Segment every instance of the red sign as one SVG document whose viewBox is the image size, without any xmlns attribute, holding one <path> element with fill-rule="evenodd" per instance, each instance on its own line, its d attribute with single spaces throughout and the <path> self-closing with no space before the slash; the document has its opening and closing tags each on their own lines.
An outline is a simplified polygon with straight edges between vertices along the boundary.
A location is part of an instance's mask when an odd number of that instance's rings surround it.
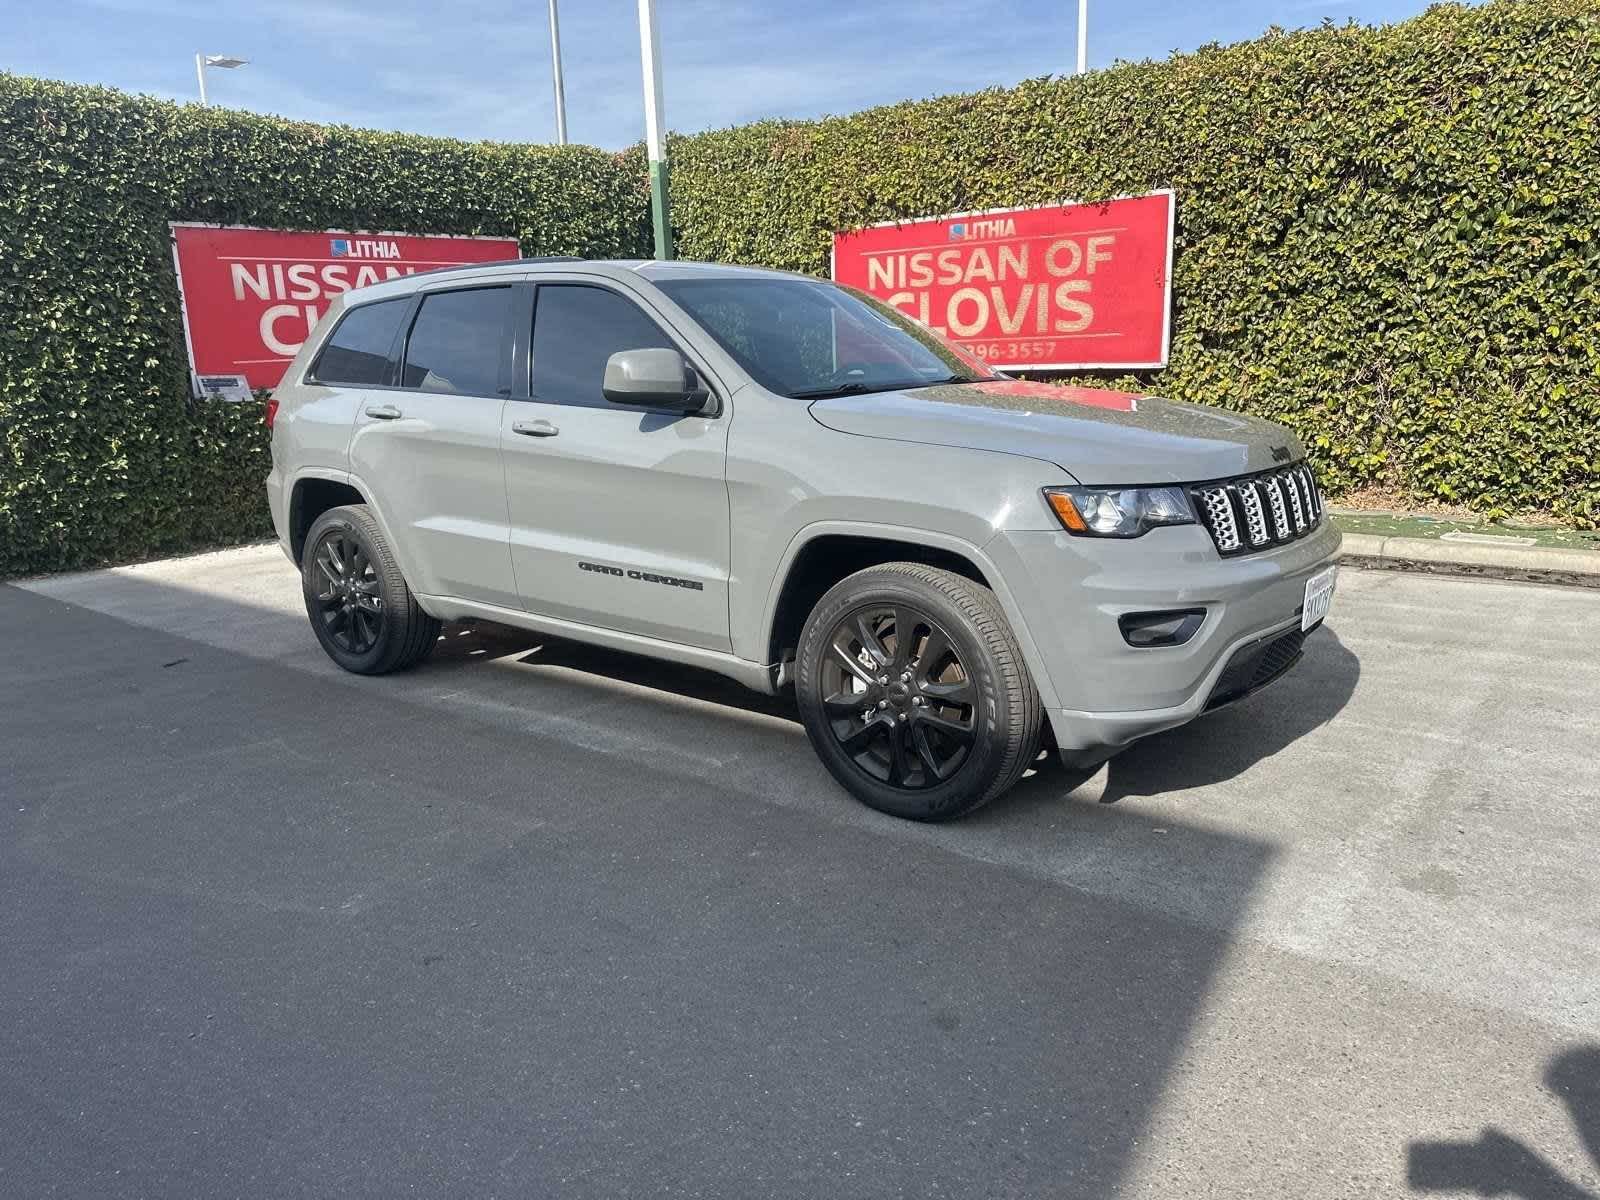
<svg viewBox="0 0 1600 1200">
<path fill-rule="evenodd" d="M 883 224 L 834 236 L 833 278 L 888 302 L 994 366 L 1017 368 L 1148 368 L 1165 366 L 1168 360 L 1174 196 L 1170 190 L 1104 202 L 987 211 Z"/>
<path fill-rule="evenodd" d="M 297 232 L 246 227 L 172 223 L 173 249 L 191 368 L 202 375 L 244 375 L 252 388 L 273 388 L 332 298 L 347 290 L 434 268 L 517 258 L 521 253 L 516 239 L 414 235 L 397 233 Z"/>
</svg>

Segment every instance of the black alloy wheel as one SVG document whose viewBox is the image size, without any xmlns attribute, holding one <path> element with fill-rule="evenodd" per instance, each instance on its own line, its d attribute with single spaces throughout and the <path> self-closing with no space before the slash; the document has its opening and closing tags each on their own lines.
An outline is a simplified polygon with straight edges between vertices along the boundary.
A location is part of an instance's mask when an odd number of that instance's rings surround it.
<svg viewBox="0 0 1600 1200">
<path fill-rule="evenodd" d="M 847 614 L 831 631 L 821 674 L 823 705 L 831 730 L 843 751 L 860 769 L 879 782 L 900 789 L 919 790 L 945 782 L 955 775 L 970 755 L 976 735 L 975 687 L 949 634 L 928 614 L 906 604 L 868 606 Z"/>
<path fill-rule="evenodd" d="M 421 607 L 402 573 L 380 525 L 366 504 L 335 507 L 318 516 L 307 533 L 301 560 L 302 591 L 307 613 L 316 637 L 329 657 L 345 670 L 364 675 L 380 675 L 412 666 L 426 658 L 437 642 L 441 623 Z"/>
<path fill-rule="evenodd" d="M 324 533 L 314 547 L 311 562 L 320 589 L 314 593 L 326 634 L 337 647 L 352 655 L 366 655 L 381 641 L 386 615 L 380 582 L 370 556 L 359 540 L 346 528 L 335 527 Z"/>
<path fill-rule="evenodd" d="M 841 580 L 816 602 L 800 633 L 795 655 L 796 700 L 810 741 L 830 774 L 859 801 L 888 814 L 920 821 L 945 821 L 964 815 L 1004 792 L 1021 776 L 1036 754 L 1043 714 L 1040 701 L 1005 613 L 994 593 L 978 580 L 924 564 L 900 561 L 868 567 Z"/>
</svg>

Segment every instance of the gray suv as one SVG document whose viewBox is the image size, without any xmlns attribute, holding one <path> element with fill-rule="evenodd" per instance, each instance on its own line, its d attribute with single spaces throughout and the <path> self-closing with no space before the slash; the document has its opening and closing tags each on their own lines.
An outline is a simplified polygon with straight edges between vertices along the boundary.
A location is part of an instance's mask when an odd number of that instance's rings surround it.
<svg viewBox="0 0 1600 1200">
<path fill-rule="evenodd" d="M 431 651 L 443 620 L 481 619 L 707 668 L 768 694 L 793 684 L 806 732 L 830 773 L 865 804 L 902 817 L 939 821 L 969 812 L 1013 785 L 1046 744 L 1081 765 L 1245 695 L 1287 671 L 1332 601 L 1338 545 L 1301 445 L 1286 429 L 1242 415 L 1138 395 L 1025 382 L 1000 374 L 892 308 L 850 288 L 783 272 L 692 263 L 528 260 L 418 274 L 348 293 L 332 306 L 275 391 L 269 499 L 279 541 L 301 572 L 310 625 L 330 657 L 349 671 L 374 675 L 414 665 Z"/>
</svg>

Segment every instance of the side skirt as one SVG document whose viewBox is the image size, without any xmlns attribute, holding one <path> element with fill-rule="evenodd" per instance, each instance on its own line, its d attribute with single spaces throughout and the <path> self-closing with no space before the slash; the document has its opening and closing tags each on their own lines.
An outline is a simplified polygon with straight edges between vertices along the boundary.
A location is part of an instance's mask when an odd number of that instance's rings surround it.
<svg viewBox="0 0 1600 1200">
<path fill-rule="evenodd" d="M 417 594 L 416 599 L 426 612 L 443 620 L 478 619 L 709 670 L 732 679 L 761 694 L 772 695 L 778 690 L 779 666 L 755 663 L 730 654 L 585 624 L 458 598 Z"/>
</svg>

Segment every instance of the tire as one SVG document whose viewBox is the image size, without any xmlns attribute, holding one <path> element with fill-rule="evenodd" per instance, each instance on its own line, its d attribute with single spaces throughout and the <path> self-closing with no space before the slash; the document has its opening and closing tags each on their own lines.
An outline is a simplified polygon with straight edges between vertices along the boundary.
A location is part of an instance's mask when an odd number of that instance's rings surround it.
<svg viewBox="0 0 1600 1200">
<path fill-rule="evenodd" d="M 325 652 L 343 669 L 361 675 L 381 675 L 410 667 L 426 658 L 438 640 L 441 623 L 418 606 L 371 511 L 364 504 L 331 508 L 316 519 L 307 534 L 302 555 L 302 590 L 310 623 Z"/>
<path fill-rule="evenodd" d="M 1041 703 L 1013 633 L 992 591 L 950 571 L 899 561 L 872 567 L 845 578 L 821 598 L 807 619 L 796 655 L 797 704 L 814 749 L 840 784 L 866 805 L 892 815 L 920 821 L 946 821 L 972 812 L 1012 786 L 1036 757 L 1042 721 Z"/>
</svg>

